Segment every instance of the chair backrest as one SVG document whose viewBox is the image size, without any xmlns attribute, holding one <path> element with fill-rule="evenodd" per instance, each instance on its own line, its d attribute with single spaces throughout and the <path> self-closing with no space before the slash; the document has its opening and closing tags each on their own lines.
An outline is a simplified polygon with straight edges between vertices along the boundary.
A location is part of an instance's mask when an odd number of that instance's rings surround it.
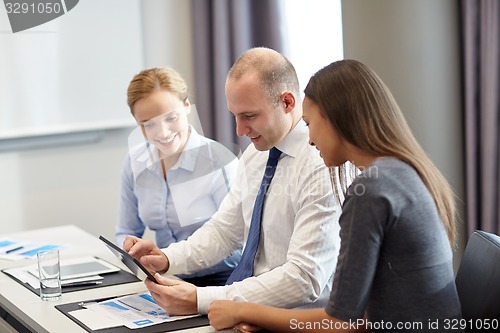
<svg viewBox="0 0 500 333">
<path fill-rule="evenodd" d="M 500 237 L 494 234 L 478 230 L 473 233 L 468 242 L 456 277 L 456 284 L 458 293 L 462 307 L 462 315 L 464 319 L 500 319 Z"/>
</svg>

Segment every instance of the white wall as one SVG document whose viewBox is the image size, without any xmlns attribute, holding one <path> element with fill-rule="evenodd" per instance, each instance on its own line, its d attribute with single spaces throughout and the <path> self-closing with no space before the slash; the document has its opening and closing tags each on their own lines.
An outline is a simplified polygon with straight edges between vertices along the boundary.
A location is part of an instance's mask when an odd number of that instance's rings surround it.
<svg viewBox="0 0 500 333">
<path fill-rule="evenodd" d="M 375 1 L 355 0 L 343 1 L 344 51 L 345 58 L 353 58 L 363 62 L 376 71 L 390 88 L 420 143 L 434 162 L 446 176 L 455 190 L 458 197 L 460 219 L 464 218 L 464 168 L 462 148 L 463 138 L 462 123 L 460 51 L 459 38 L 458 3 L 454 0 L 379 0 Z M 459 263 L 463 249 L 464 224 L 459 221 L 460 242 L 455 254 L 455 267 Z"/>
<path fill-rule="evenodd" d="M 0 152 L 0 234 L 64 224 L 74 224 L 96 235 L 113 236 L 118 206 L 120 166 L 127 150 L 127 139 L 131 129 L 106 130 L 101 139 L 96 142 L 73 145 L 64 145 L 64 137 L 61 143 L 45 148 Z M 142 15 L 143 25 L 145 67 L 170 66 L 182 73 L 191 87 L 194 83 L 194 74 L 192 70 L 192 53 L 190 39 L 191 34 L 189 16 L 189 1 L 179 0 L 150 0 L 142 2 Z M 123 91 L 123 102 L 126 106 L 126 92 Z"/>
<path fill-rule="evenodd" d="M 126 153 L 127 138 L 129 130 L 115 130 L 106 132 L 101 141 L 87 144 L 48 147 L 41 149 L 0 153 L 0 171 L 2 182 L 0 189 L 0 219 L 2 226 L 2 233 L 66 224 L 75 224 L 97 235 L 101 234 L 110 235 L 116 219 L 120 165 Z"/>
</svg>

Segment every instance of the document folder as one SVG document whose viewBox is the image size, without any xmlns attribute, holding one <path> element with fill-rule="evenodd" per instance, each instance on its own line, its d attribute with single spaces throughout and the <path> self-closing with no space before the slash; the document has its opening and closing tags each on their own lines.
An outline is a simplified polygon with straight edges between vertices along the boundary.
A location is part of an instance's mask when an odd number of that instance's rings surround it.
<svg viewBox="0 0 500 333">
<path fill-rule="evenodd" d="M 173 331 L 210 325 L 207 316 L 199 316 L 175 321 L 158 324 L 136 329 L 130 329 L 124 326 L 115 327 L 97 330 L 92 330 L 68 313 L 82 308 L 80 306 L 81 302 L 76 302 L 54 306 L 61 312 L 88 332 L 118 333 L 130 333 L 134 332 L 139 333 L 157 333 Z M 103 301 L 107 299 L 103 299 L 98 301 Z"/>
</svg>

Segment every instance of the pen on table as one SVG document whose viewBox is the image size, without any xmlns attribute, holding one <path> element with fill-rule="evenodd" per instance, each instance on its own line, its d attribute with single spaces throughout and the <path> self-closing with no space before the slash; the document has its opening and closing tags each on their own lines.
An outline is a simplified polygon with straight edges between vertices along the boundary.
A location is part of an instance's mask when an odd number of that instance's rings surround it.
<svg viewBox="0 0 500 333">
<path fill-rule="evenodd" d="M 78 306 L 81 308 L 83 308 L 87 305 L 93 304 L 104 301 L 109 300 L 114 298 L 114 296 L 110 297 L 107 297 L 98 299 L 94 299 L 83 301 L 79 303 L 78 302 Z"/>
<path fill-rule="evenodd" d="M 11 253 L 13 252 L 24 248 L 24 246 L 19 246 L 17 247 L 12 249 L 8 249 L 10 250 L 5 251 L 5 254 Z"/>
<path fill-rule="evenodd" d="M 61 286 L 64 287 L 84 286 L 89 286 L 102 284 L 102 281 L 76 281 L 78 282 L 65 283 L 67 284 L 62 283 Z"/>
</svg>

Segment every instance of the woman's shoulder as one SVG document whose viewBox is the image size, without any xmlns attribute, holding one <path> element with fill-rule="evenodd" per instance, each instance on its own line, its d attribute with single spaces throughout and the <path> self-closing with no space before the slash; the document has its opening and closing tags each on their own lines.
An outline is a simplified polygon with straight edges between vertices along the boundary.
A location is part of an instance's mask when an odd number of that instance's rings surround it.
<svg viewBox="0 0 500 333">
<path fill-rule="evenodd" d="M 353 183 L 358 186 L 363 186 L 367 192 L 388 194 L 389 193 L 399 193 L 411 191 L 416 191 L 420 188 L 424 188 L 425 187 L 420 177 L 413 167 L 401 160 L 393 157 L 384 157 L 376 159 L 368 168 L 361 171 Z"/>
<path fill-rule="evenodd" d="M 234 153 L 238 149 L 236 146 L 232 147 L 228 147 L 225 145 L 217 141 L 207 138 L 205 138 L 205 145 L 211 153 L 211 154 L 217 158 L 232 159 L 238 158 L 237 157 L 238 152 Z"/>
<path fill-rule="evenodd" d="M 374 160 L 370 166 L 364 170 L 363 169 L 360 175 L 364 178 L 371 179 L 378 179 L 385 180 L 392 179 L 411 178 L 420 179 L 420 178 L 414 168 L 405 162 L 397 158 L 393 157 L 382 157 Z"/>
</svg>

